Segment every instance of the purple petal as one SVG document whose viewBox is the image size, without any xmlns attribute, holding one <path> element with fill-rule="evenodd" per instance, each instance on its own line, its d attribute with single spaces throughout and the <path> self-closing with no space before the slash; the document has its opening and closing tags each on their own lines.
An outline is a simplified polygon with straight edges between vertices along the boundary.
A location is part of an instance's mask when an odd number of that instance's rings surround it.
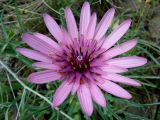
<svg viewBox="0 0 160 120">
<path fill-rule="evenodd" d="M 52 105 L 53 107 L 57 107 L 64 102 L 64 101 L 67 97 L 71 91 L 73 85 L 74 84 L 68 81 L 70 80 L 65 80 L 59 87 L 56 91 L 53 98 Z"/>
<path fill-rule="evenodd" d="M 137 43 L 137 40 L 135 39 L 131 40 L 130 40 L 121 44 L 114 47 L 110 49 L 105 53 L 104 54 L 106 59 L 109 59 L 116 56 L 126 52 L 133 48 L 134 48 Z"/>
<path fill-rule="evenodd" d="M 122 23 L 117 27 L 119 28 L 117 28 L 108 36 L 104 42 L 103 47 L 104 48 L 107 50 L 108 49 L 114 45 L 127 31 L 129 29 L 131 22 L 130 18 L 129 20 L 127 20 Z"/>
<path fill-rule="evenodd" d="M 70 8 L 66 8 L 64 12 L 65 12 L 65 16 L 68 30 L 72 38 L 73 39 L 78 38 L 78 31 L 75 19 L 73 14 Z"/>
<path fill-rule="evenodd" d="M 137 81 L 124 76 L 117 74 L 107 74 L 104 76 L 102 77 L 105 78 L 108 80 L 113 80 L 111 81 L 121 83 L 133 86 L 141 86 L 141 84 Z"/>
<path fill-rule="evenodd" d="M 97 81 L 97 85 L 105 91 L 113 95 L 121 98 L 130 99 L 132 98 L 131 94 L 124 89 L 118 85 L 108 80 L 107 80 L 103 83 L 98 83 Z"/>
<path fill-rule="evenodd" d="M 61 41 L 63 38 L 62 32 L 60 27 L 59 26 L 53 18 L 47 14 L 43 14 L 44 21 L 46 25 L 46 26 L 51 34 L 52 34 L 57 41 L 61 42 Z"/>
<path fill-rule="evenodd" d="M 74 84 L 71 92 L 72 92 L 72 95 L 74 95 L 77 91 L 80 85 L 81 74 L 77 73 L 79 74 L 76 74 L 76 76 Z"/>
<path fill-rule="evenodd" d="M 109 26 L 111 25 L 113 17 L 114 17 L 115 10 L 116 9 L 112 8 L 108 10 L 105 14 L 100 22 L 97 26 L 96 30 L 95 37 L 94 39 L 99 41 L 105 34 Z"/>
<path fill-rule="evenodd" d="M 62 29 L 63 34 L 63 38 L 62 43 L 66 45 L 67 44 L 68 45 L 72 43 L 72 39 L 69 33 L 64 29 Z"/>
<path fill-rule="evenodd" d="M 31 59 L 39 61 L 48 63 L 52 63 L 52 59 L 45 55 L 37 51 L 25 48 L 17 48 L 16 51 L 25 56 Z"/>
<path fill-rule="evenodd" d="M 61 74 L 58 73 L 52 70 L 45 70 L 47 71 L 36 72 L 29 75 L 28 80 L 33 83 L 40 84 L 48 83 L 52 82 L 61 78 Z"/>
<path fill-rule="evenodd" d="M 112 65 L 113 65 L 124 68 L 131 68 L 135 67 L 142 66 L 147 63 L 147 59 L 142 57 L 135 56 L 131 56 L 129 57 L 123 57 L 111 59 L 106 62 L 107 64 Z"/>
<path fill-rule="evenodd" d="M 42 53 L 47 54 L 45 55 L 54 54 L 55 50 L 56 49 L 45 41 L 33 35 L 25 33 L 25 34 L 22 35 L 22 40 L 26 43 L 31 47 L 36 50 L 41 52 Z"/>
<path fill-rule="evenodd" d="M 96 13 L 93 13 L 93 15 L 91 17 L 87 31 L 87 36 L 86 36 L 88 40 L 93 39 L 95 31 L 97 19 L 97 17 Z"/>
<path fill-rule="evenodd" d="M 83 84 L 81 84 L 77 92 L 78 98 L 82 109 L 84 113 L 86 113 L 87 116 L 91 116 L 91 115 L 93 111 L 93 107 L 91 95 L 90 91 L 87 84 L 85 83 Z"/>
<path fill-rule="evenodd" d="M 102 70 L 108 73 L 121 73 L 129 71 L 128 70 L 124 68 L 111 65 L 107 65 L 100 68 L 102 69 Z"/>
<path fill-rule="evenodd" d="M 52 39 L 48 37 L 47 36 L 40 33 L 33 33 L 33 35 L 34 35 L 45 42 L 50 45 L 56 49 L 60 49 L 60 46 L 57 44 L 59 43 L 57 43 Z"/>
<path fill-rule="evenodd" d="M 80 35 L 84 35 L 84 37 L 86 37 L 88 25 L 89 25 L 90 17 L 91 16 L 90 13 L 91 15 L 90 10 L 90 4 L 87 2 L 85 2 L 82 7 L 80 17 Z"/>
<path fill-rule="evenodd" d="M 47 69 L 54 70 L 58 71 L 60 68 L 60 67 L 54 64 L 42 62 L 35 62 L 37 63 L 33 63 L 32 66 L 39 67 L 39 68 L 43 68 Z"/>
<path fill-rule="evenodd" d="M 95 102 L 103 107 L 106 107 L 106 101 L 104 96 L 101 91 L 98 87 L 98 86 L 92 83 L 90 85 L 90 90 L 92 98 Z"/>
</svg>

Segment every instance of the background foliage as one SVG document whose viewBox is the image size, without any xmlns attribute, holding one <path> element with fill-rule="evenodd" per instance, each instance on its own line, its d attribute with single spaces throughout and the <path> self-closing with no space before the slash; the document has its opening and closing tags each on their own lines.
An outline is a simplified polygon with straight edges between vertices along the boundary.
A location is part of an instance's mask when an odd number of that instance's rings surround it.
<svg viewBox="0 0 160 120">
<path fill-rule="evenodd" d="M 123 42 L 126 40 L 134 38 L 138 38 L 138 44 L 135 49 L 123 55 L 123 56 L 130 55 L 137 55 L 146 57 L 149 61 L 148 64 L 142 67 L 133 69 L 126 73 L 125 75 L 138 80 L 142 82 L 142 87 L 136 88 L 125 86 L 123 86 L 133 94 L 133 100 L 125 100 L 106 94 L 105 95 L 108 104 L 106 108 L 102 108 L 94 104 L 94 114 L 89 118 L 83 114 L 76 96 L 70 96 L 59 108 L 53 109 L 50 106 L 50 102 L 54 93 L 60 82 L 55 82 L 51 84 L 43 85 L 34 85 L 28 82 L 26 78 L 30 73 L 36 71 L 31 65 L 32 61 L 19 55 L 15 50 L 16 47 L 27 47 L 21 40 L 21 34 L 25 32 L 34 32 L 36 31 L 48 35 L 50 35 L 44 25 L 42 18 L 42 13 L 48 13 L 54 17 L 61 26 L 66 26 L 63 9 L 67 6 L 71 7 L 75 15 L 77 22 L 79 21 L 79 15 L 81 7 L 84 1 L 82 0 L 0 0 L 0 73 L 0 120 L 65 120 L 70 119 L 81 120 L 85 119 L 90 120 L 160 120 L 160 109 L 158 105 L 160 105 L 160 56 L 160 4 L 159 0 L 89 0 L 92 10 L 93 11 L 97 12 L 99 20 L 107 10 L 112 6 L 116 7 L 116 17 L 111 28 L 110 28 L 109 32 L 125 19 L 128 18 L 132 18 L 132 25 L 128 33 L 121 39 L 119 43 Z"/>
</svg>

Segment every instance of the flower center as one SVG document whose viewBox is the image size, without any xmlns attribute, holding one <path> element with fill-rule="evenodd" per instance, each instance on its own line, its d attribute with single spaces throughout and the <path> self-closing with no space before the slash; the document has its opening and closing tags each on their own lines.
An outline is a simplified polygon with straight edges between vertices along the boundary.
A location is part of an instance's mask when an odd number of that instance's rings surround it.
<svg viewBox="0 0 160 120">
<path fill-rule="evenodd" d="M 82 56 L 84 55 L 79 54 L 78 56 L 73 56 L 70 58 L 70 62 L 69 62 L 71 66 L 71 68 L 74 70 L 72 71 L 77 71 L 81 73 L 86 72 L 90 67 L 90 63 L 87 57 Z"/>
<path fill-rule="evenodd" d="M 82 61 L 83 60 L 83 56 L 82 55 L 78 55 L 77 58 L 78 61 Z"/>
</svg>

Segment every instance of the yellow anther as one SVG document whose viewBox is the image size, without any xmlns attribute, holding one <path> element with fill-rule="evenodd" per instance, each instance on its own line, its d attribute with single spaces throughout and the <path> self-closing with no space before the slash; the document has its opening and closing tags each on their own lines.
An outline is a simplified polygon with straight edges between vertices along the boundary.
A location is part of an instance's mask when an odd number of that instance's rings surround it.
<svg viewBox="0 0 160 120">
<path fill-rule="evenodd" d="M 85 83 L 86 82 L 82 79 L 81 78 L 80 83 L 81 85 Z"/>
<path fill-rule="evenodd" d="M 93 57 L 94 58 L 96 58 L 98 56 L 94 54 Z"/>
<path fill-rule="evenodd" d="M 87 70 L 87 65 L 85 63 L 84 65 Z"/>
<path fill-rule="evenodd" d="M 67 60 L 69 63 L 70 60 L 67 56 Z"/>
<path fill-rule="evenodd" d="M 75 65 L 73 64 L 75 63 L 71 62 L 72 65 Z"/>
<path fill-rule="evenodd" d="M 92 53 L 91 52 L 91 50 L 88 50 L 88 54 Z"/>
<path fill-rule="evenodd" d="M 76 48 L 76 51 L 78 51 L 78 48 Z"/>
</svg>

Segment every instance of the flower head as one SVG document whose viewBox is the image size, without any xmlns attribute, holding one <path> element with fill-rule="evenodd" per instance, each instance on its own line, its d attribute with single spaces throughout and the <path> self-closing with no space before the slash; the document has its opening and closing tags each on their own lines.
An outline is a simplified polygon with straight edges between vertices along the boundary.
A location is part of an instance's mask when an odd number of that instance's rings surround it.
<svg viewBox="0 0 160 120">
<path fill-rule="evenodd" d="M 128 67 L 129 68 L 137 67 L 146 64 L 147 60 L 144 58 L 136 56 L 113 58 L 132 49 L 137 43 L 136 39 L 129 40 L 119 45 L 112 46 L 127 32 L 130 26 L 132 20 L 128 19 L 123 22 L 109 35 L 105 36 L 107 30 L 111 24 L 114 16 L 115 10 L 114 8 L 109 9 L 105 14 L 100 22 L 97 25 L 97 18 L 96 13 L 91 14 L 89 2 L 84 2 L 80 15 L 79 31 L 76 22 L 72 12 L 70 8 L 65 8 L 65 15 L 67 26 L 67 30 L 59 26 L 53 18 L 47 14 L 43 14 L 44 21 L 49 31 L 53 36 L 56 39 L 54 40 L 42 34 L 38 33 L 28 34 L 26 33 L 22 35 L 22 40 L 32 48 L 33 50 L 25 48 L 17 48 L 17 51 L 23 55 L 36 61 L 33 66 L 45 69 L 45 70 L 38 72 L 33 73 L 29 75 L 28 80 L 33 83 L 40 84 L 48 83 L 52 82 L 56 80 L 62 80 L 62 84 L 60 86 L 56 91 L 53 98 L 53 107 L 57 107 L 66 99 L 69 94 L 77 94 L 79 101 L 83 111 L 89 116 L 93 113 L 93 101 L 103 107 L 107 106 L 106 105 L 106 101 L 101 89 L 115 96 L 126 99 L 131 99 L 131 94 L 116 83 L 121 83 L 133 86 L 140 86 L 140 83 L 137 81 L 121 75 L 119 74 L 128 71 Z"/>
</svg>

